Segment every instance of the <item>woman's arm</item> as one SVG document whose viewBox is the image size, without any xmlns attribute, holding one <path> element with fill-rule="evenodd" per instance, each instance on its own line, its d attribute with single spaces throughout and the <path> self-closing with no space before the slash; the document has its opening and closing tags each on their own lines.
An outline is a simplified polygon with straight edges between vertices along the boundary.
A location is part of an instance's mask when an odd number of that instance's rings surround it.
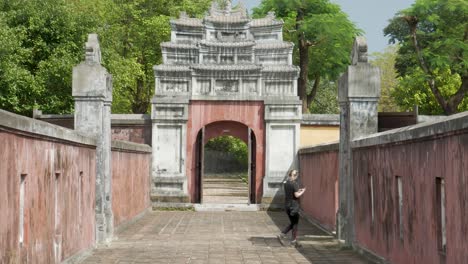
<svg viewBox="0 0 468 264">
<path fill-rule="evenodd" d="M 297 198 L 301 197 L 305 191 L 305 188 L 301 188 L 303 189 L 300 189 L 296 192 L 294 192 L 294 196 Z"/>
</svg>

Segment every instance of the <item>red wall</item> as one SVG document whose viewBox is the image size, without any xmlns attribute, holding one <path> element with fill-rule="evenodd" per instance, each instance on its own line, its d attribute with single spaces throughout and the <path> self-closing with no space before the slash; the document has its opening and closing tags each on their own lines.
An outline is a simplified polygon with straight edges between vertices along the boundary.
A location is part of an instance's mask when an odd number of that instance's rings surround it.
<svg viewBox="0 0 468 264">
<path fill-rule="evenodd" d="M 303 185 L 306 186 L 306 191 L 301 198 L 301 207 L 308 216 L 317 221 L 328 230 L 331 231 L 335 230 L 336 220 L 336 215 L 338 208 L 338 151 L 328 151 L 324 152 L 320 152 L 303 154 L 299 155 L 300 167 L 300 179 Z"/>
<path fill-rule="evenodd" d="M 229 121 L 221 121 L 209 124 L 205 127 L 205 131 L 204 144 L 206 144 L 210 139 L 215 138 L 219 136 L 228 135 L 238 138 L 248 145 L 248 128 L 245 124 Z"/>
<path fill-rule="evenodd" d="M 434 136 L 400 142 L 352 149 L 353 153 L 353 162 L 354 192 L 356 244 L 378 255 L 395 264 L 422 263 L 428 264 L 457 263 L 468 263 L 468 129 Z M 308 153 L 304 150 L 300 155 L 301 180 L 308 190 L 301 199 L 302 206 L 306 214 L 330 229 L 334 229 L 337 204 L 337 193 L 338 157 L 337 152 L 326 152 Z M 438 228 L 440 221 L 438 217 L 439 204 L 436 197 L 436 177 L 444 178 L 445 182 L 446 206 L 446 234 L 447 246 L 445 254 L 440 251 L 438 243 L 440 239 Z M 398 192 L 396 176 L 402 177 L 402 239 L 400 235 Z M 373 180 L 374 220 L 372 223 L 372 211 L 370 176 Z"/>
<path fill-rule="evenodd" d="M 151 125 L 147 126 L 137 125 L 114 125 L 113 123 L 111 130 L 112 136 L 112 140 L 117 140 L 133 142 L 135 143 L 151 145 L 151 135 L 152 131 L 151 129 Z"/>
<path fill-rule="evenodd" d="M 95 147 L 86 146 L 44 137 L 22 133 L 0 130 L 0 258 L 0 263 L 54 263 L 54 241 L 61 245 L 59 260 L 63 260 L 70 256 L 90 247 L 94 244 L 95 220 L 94 214 L 95 196 Z M 27 174 L 25 179 L 24 212 L 24 244 L 19 246 L 19 196 L 21 174 Z M 57 172 L 59 173 L 57 189 L 58 215 L 59 220 L 56 227 L 55 214 L 55 181 Z"/>
<path fill-rule="evenodd" d="M 214 122 L 223 121 L 232 121 L 244 124 L 252 129 L 255 134 L 256 140 L 256 148 L 257 152 L 256 157 L 257 162 L 256 167 L 256 191 L 257 201 L 260 201 L 262 194 L 262 178 L 264 174 L 264 107 L 263 102 L 227 101 L 191 101 L 189 107 L 189 113 L 187 125 L 187 165 L 188 189 L 192 201 L 196 200 L 195 185 L 195 150 L 196 138 L 198 133 L 202 127 Z"/>
<path fill-rule="evenodd" d="M 468 263 L 468 131 L 464 131 L 463 134 L 451 135 L 414 142 L 407 142 L 396 145 L 388 145 L 357 149 L 353 149 L 353 172 L 355 179 L 355 210 L 356 238 L 360 245 L 386 258 L 392 263 L 444 263 L 443 255 L 439 253 L 437 242 L 438 238 L 436 216 L 436 177 L 445 178 L 447 243 L 446 263 Z M 403 239 L 400 240 L 399 226 L 396 176 L 401 176 L 403 189 Z M 374 188 L 374 205 L 375 219 L 372 225 L 370 207 L 369 174 L 373 176 Z"/>
<path fill-rule="evenodd" d="M 112 150 L 112 206 L 114 217 L 114 225 L 115 227 L 130 220 L 134 217 L 145 211 L 150 205 L 150 173 L 151 153 L 127 152 Z"/>
</svg>

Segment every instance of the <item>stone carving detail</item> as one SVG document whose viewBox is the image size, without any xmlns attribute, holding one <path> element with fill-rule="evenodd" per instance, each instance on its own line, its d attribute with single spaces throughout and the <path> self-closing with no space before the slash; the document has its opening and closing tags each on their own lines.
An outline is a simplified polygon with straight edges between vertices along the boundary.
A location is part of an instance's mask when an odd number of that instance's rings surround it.
<svg viewBox="0 0 468 264">
<path fill-rule="evenodd" d="M 367 52 L 368 50 L 367 43 L 365 38 L 361 36 L 359 36 L 355 38 L 355 39 L 351 56 L 351 62 L 352 65 L 356 65 L 358 62 L 362 62 L 367 63 L 368 61 L 368 56 Z"/>
<path fill-rule="evenodd" d="M 205 18 L 191 18 L 184 12 L 180 12 L 178 19 L 171 20 L 171 41 L 161 44 L 164 63 L 154 67 L 158 88 L 158 96 L 170 95 L 174 96 L 189 97 L 195 95 L 203 95 L 211 97 L 231 95 L 235 93 L 240 96 L 251 99 L 259 99 L 266 97 L 296 96 L 294 83 L 299 75 L 299 67 L 292 67 L 292 58 L 293 44 L 282 40 L 282 31 L 283 21 L 275 18 L 275 12 L 269 12 L 267 16 L 263 18 L 253 19 L 248 16 L 246 8 L 241 5 L 232 7 L 232 0 L 212 1 L 210 12 Z M 273 66 L 277 68 L 271 70 Z"/>
<path fill-rule="evenodd" d="M 85 44 L 85 61 L 89 63 L 96 63 L 101 64 L 101 52 L 97 34 L 89 34 L 88 36 L 88 40 Z"/>
<path fill-rule="evenodd" d="M 171 92 L 187 92 L 188 83 L 185 81 L 161 81 L 162 84 L 164 88 L 164 91 Z"/>
<path fill-rule="evenodd" d="M 222 92 L 233 93 L 238 92 L 238 82 L 235 80 L 217 80 L 216 83 L 216 90 L 220 92 Z"/>
<path fill-rule="evenodd" d="M 242 83 L 244 83 L 245 90 L 250 93 L 256 93 L 257 91 L 257 82 L 258 81 L 254 80 L 249 81 L 251 80 L 246 80 Z"/>
</svg>

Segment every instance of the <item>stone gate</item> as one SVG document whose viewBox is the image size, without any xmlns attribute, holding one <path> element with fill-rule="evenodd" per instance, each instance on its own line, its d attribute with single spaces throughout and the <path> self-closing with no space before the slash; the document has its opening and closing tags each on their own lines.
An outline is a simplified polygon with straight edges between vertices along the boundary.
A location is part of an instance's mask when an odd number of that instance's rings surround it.
<svg viewBox="0 0 468 264">
<path fill-rule="evenodd" d="M 201 182 L 203 175 L 203 146 L 209 139 L 222 135 L 232 135 L 245 141 L 249 147 L 249 195 L 250 203 L 269 203 L 277 193 L 288 170 L 296 166 L 296 155 L 299 145 L 300 123 L 302 119 L 301 102 L 297 95 L 297 80 L 300 69 L 292 64 L 293 44 L 282 40 L 282 31 L 283 21 L 275 18 L 274 13 L 269 13 L 265 18 L 251 19 L 242 5 L 233 9 L 229 0 L 226 5 L 223 9 L 214 2 L 207 16 L 202 19 L 188 17 L 185 13 L 181 13 L 179 18 L 171 21 L 171 41 L 162 43 L 163 64 L 154 67 L 156 88 L 152 103 L 152 140 L 153 144 L 152 195 L 153 202 L 187 202 L 198 203 L 202 201 Z"/>
</svg>

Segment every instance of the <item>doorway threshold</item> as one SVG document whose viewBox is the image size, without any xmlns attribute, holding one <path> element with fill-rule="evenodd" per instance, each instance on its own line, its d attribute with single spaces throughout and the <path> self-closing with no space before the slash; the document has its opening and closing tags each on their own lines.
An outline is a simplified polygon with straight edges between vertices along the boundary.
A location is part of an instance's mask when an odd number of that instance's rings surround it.
<svg viewBox="0 0 468 264">
<path fill-rule="evenodd" d="M 204 203 L 202 204 L 194 204 L 194 207 L 195 211 L 205 212 L 224 211 L 260 211 L 260 208 L 258 204 L 235 204 L 223 203 L 225 204 L 219 203 Z"/>
</svg>

